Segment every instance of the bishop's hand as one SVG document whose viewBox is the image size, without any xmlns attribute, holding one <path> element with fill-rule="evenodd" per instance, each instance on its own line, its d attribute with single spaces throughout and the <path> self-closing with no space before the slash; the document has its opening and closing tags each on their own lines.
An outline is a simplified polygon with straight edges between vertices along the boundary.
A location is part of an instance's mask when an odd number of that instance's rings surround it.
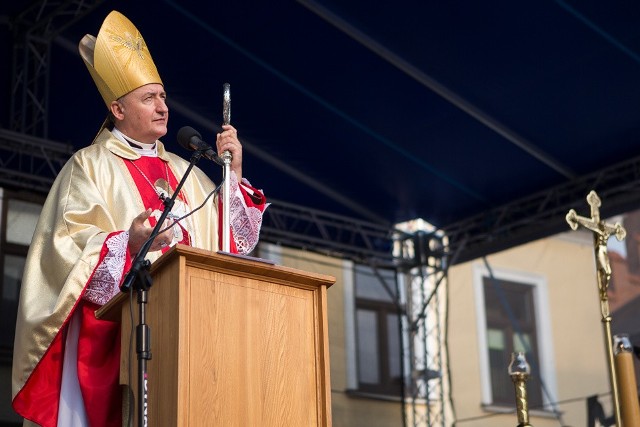
<svg viewBox="0 0 640 427">
<path fill-rule="evenodd" d="M 137 254 L 151 234 L 154 228 L 144 225 L 153 211 L 149 208 L 141 213 L 133 220 L 129 229 L 129 250 L 132 255 Z M 160 250 L 171 244 L 173 237 L 173 232 L 170 228 L 157 236 L 156 236 L 149 249 L 150 252 Z"/>
</svg>

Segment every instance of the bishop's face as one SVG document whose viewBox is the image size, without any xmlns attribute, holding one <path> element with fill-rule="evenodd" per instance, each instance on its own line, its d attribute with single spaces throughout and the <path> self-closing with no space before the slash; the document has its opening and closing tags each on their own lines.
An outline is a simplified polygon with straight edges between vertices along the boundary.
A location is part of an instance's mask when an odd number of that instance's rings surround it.
<svg viewBox="0 0 640 427">
<path fill-rule="evenodd" d="M 166 93 L 163 86 L 159 84 L 147 84 L 130 92 L 120 99 L 118 103 L 120 107 L 120 117 L 114 113 L 118 120 L 117 127 L 126 135 L 138 141 L 145 143 L 153 143 L 158 139 L 167 133 L 168 112 L 168 108 L 166 104 Z"/>
</svg>

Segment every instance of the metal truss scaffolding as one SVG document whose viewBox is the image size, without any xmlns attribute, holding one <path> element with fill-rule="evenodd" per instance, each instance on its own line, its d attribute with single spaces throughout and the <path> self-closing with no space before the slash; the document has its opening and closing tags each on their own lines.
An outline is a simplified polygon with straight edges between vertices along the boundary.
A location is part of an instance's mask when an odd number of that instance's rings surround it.
<svg viewBox="0 0 640 427">
<path fill-rule="evenodd" d="M 464 262 L 567 230 L 565 215 L 570 209 L 581 205 L 589 192 L 594 189 L 606 204 L 601 216 L 605 218 L 638 208 L 640 204 L 640 157 L 635 157 L 515 201 L 482 212 L 454 223 L 441 227 L 448 239 L 450 265 Z M 356 220 L 286 203 L 274 202 L 267 215 L 266 232 L 270 240 L 329 254 L 333 253 L 371 264 L 383 263 L 387 267 L 397 266 L 397 262 L 391 255 L 392 240 L 398 231 L 388 224 L 377 224 Z"/>
<path fill-rule="evenodd" d="M 269 200 L 271 205 L 263 219 L 261 230 L 261 240 L 268 241 L 298 248 L 311 250 L 331 256 L 346 258 L 375 267 L 395 268 L 396 263 L 392 255 L 393 241 L 393 230 L 388 225 L 381 225 L 275 200 Z"/>
<path fill-rule="evenodd" d="M 73 149 L 71 145 L 54 142 L 28 135 L 6 130 L 0 128 L 0 185 L 44 194 L 48 193 L 55 178 L 62 167 L 73 153 Z"/>
<path fill-rule="evenodd" d="M 395 254 L 398 261 L 398 273 L 402 277 L 400 293 L 403 300 L 401 304 L 402 318 L 402 349 L 404 364 L 403 418 L 405 426 L 424 427 L 452 425 L 449 390 L 448 361 L 446 350 L 447 279 L 447 256 L 446 237 L 440 232 L 417 231 L 412 235 L 403 235 L 396 239 Z"/>
<path fill-rule="evenodd" d="M 50 60 L 51 41 L 63 30 L 79 20 L 104 1 L 102 0 L 87 1 L 73 0 L 56 1 L 52 0 L 45 0 L 34 3 L 15 18 L 11 23 L 14 35 L 13 70 L 13 83 L 11 100 L 10 123 L 11 129 L 25 134 L 48 138 L 48 119 Z"/>
<path fill-rule="evenodd" d="M 452 252 L 457 254 L 451 264 L 471 260 L 567 230 L 565 216 L 570 209 L 580 205 L 591 190 L 596 191 L 605 204 L 606 211 L 601 211 L 601 218 L 608 218 L 640 207 L 640 157 L 635 157 L 582 176 L 557 186 L 482 212 L 443 227 L 449 238 L 449 244 Z"/>
</svg>

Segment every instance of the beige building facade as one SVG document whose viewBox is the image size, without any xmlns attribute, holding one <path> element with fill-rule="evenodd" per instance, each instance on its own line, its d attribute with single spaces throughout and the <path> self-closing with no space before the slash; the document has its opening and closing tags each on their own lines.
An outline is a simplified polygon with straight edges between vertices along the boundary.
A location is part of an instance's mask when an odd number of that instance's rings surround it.
<svg viewBox="0 0 640 427">
<path fill-rule="evenodd" d="M 490 269 L 494 277 L 510 282 L 522 283 L 533 288 L 533 302 L 537 336 L 539 364 L 538 372 L 544 384 L 542 395 L 544 408 L 530 410 L 531 424 L 537 427 L 565 425 L 570 426 L 587 426 L 587 413 L 586 400 L 589 396 L 606 394 L 610 391 L 603 331 L 596 281 L 592 235 L 581 232 L 571 232 L 533 242 L 489 256 L 486 264 L 480 259 L 452 267 L 449 275 L 450 337 L 449 343 L 452 391 L 459 426 L 514 426 L 515 414 L 495 415 L 510 408 L 503 405 L 496 405 L 492 399 L 489 372 L 486 303 L 483 299 L 482 279 L 488 277 Z M 600 399 L 607 414 L 611 414 L 611 408 L 606 397 Z"/>
</svg>

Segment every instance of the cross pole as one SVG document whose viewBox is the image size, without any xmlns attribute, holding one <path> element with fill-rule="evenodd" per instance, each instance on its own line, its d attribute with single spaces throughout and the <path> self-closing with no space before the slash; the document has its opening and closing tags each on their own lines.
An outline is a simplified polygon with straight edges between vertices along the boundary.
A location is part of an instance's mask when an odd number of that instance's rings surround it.
<svg viewBox="0 0 640 427">
<path fill-rule="evenodd" d="M 611 318 L 607 292 L 611 276 L 611 269 L 607 249 L 607 241 L 611 235 L 615 235 L 618 241 L 622 241 L 626 236 L 626 231 L 620 223 L 611 224 L 601 220 L 599 209 L 601 205 L 601 200 L 595 191 L 591 191 L 586 198 L 591 210 L 591 217 L 589 218 L 577 215 L 576 211 L 572 209 L 566 214 L 566 219 L 572 230 L 576 230 L 581 226 L 593 232 L 595 258 L 597 269 L 597 278 L 603 327 L 604 327 L 609 369 L 609 375 L 615 414 L 616 425 L 620 426 L 621 419 L 620 400 L 615 370 L 611 326 Z"/>
</svg>

